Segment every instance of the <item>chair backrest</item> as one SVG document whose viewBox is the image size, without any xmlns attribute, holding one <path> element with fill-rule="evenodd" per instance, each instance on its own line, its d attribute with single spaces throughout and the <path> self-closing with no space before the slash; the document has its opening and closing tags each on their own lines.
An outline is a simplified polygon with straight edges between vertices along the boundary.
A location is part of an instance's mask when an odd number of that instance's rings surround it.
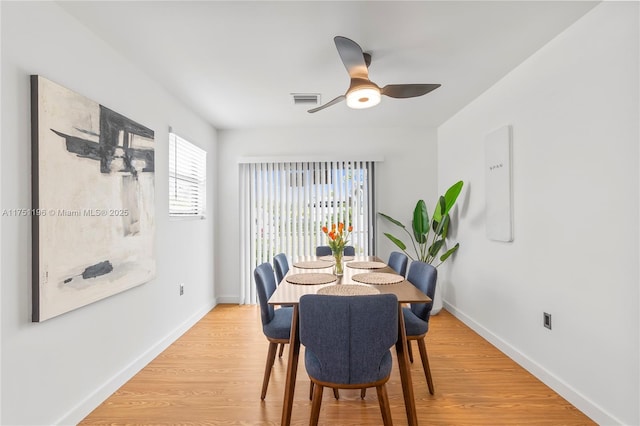
<svg viewBox="0 0 640 426">
<path fill-rule="evenodd" d="M 254 275 L 261 312 L 261 319 L 263 325 L 269 324 L 272 320 L 274 316 L 274 306 L 268 304 L 268 300 L 275 291 L 276 287 L 276 283 L 273 269 L 270 263 L 266 262 L 255 268 Z"/>
<path fill-rule="evenodd" d="M 330 246 L 317 246 L 316 249 L 316 256 L 325 256 L 332 255 L 332 252 Z M 343 254 L 346 256 L 355 256 L 355 248 L 352 246 L 346 246 L 345 245 Z"/>
<path fill-rule="evenodd" d="M 353 296 L 304 295 L 300 298 L 299 313 L 300 341 L 319 361 L 322 366 L 322 377 L 314 377 L 318 380 L 333 383 L 348 384 L 370 383 L 379 379 L 381 361 L 395 343 L 398 335 L 398 298 L 392 294 L 379 295 Z"/>
<path fill-rule="evenodd" d="M 404 253 L 396 252 L 392 252 L 389 257 L 388 266 L 390 267 L 400 275 L 406 276 L 406 272 L 408 261 L 408 257 Z"/>
<path fill-rule="evenodd" d="M 328 246 L 317 246 L 316 249 L 316 256 L 327 256 L 332 254 L 331 248 Z"/>
<path fill-rule="evenodd" d="M 407 276 L 407 280 L 433 300 L 435 293 L 437 278 L 437 270 L 433 265 L 423 262 L 417 261 L 413 261 L 409 267 L 409 270 Z M 423 320 L 428 322 L 430 317 L 430 313 L 433 305 L 433 301 L 428 303 L 411 303 L 411 311 L 417 316 Z"/>
<path fill-rule="evenodd" d="M 287 257 L 284 253 L 278 253 L 273 259 L 274 268 L 275 272 L 276 280 L 276 284 L 279 285 L 282 280 L 289 270 L 289 265 Z"/>
</svg>

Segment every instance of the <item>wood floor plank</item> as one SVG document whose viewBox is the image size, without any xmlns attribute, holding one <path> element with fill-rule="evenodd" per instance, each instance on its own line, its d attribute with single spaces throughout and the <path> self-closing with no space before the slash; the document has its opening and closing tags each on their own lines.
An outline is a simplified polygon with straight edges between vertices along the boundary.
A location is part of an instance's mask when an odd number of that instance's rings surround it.
<svg viewBox="0 0 640 426">
<path fill-rule="evenodd" d="M 218 305 L 197 324 L 86 417 L 79 425 L 276 425 L 280 422 L 286 374 L 287 351 L 275 361 L 266 399 L 261 402 L 260 394 L 268 343 L 261 330 L 260 315 L 258 306 Z M 429 395 L 419 356 L 411 367 L 419 424 L 424 425 L 591 425 L 596 424 L 541 382 L 447 312 L 443 311 L 432 318 L 426 342 L 436 395 Z M 337 401 L 329 390 L 324 393 L 320 416 L 320 425 L 381 425 L 382 421 L 375 389 L 370 389 L 363 401 L 358 390 L 341 390 Z M 291 423 L 295 425 L 308 425 L 311 406 L 308 377 L 304 369 L 303 347 L 301 353 Z M 387 387 L 394 425 L 407 425 L 400 378 L 393 350 L 394 367 Z M 414 342 L 414 354 L 418 353 Z"/>
</svg>

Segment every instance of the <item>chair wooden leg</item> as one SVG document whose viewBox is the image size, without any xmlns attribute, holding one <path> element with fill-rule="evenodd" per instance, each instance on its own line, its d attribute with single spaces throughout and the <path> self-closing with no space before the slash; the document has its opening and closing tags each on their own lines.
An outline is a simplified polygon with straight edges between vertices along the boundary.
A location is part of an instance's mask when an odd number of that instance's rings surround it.
<svg viewBox="0 0 640 426">
<path fill-rule="evenodd" d="M 408 355 L 409 357 L 410 362 L 413 363 L 414 361 L 413 357 L 412 348 L 411 340 L 407 340 Z"/>
<path fill-rule="evenodd" d="M 339 392 L 337 388 L 333 388 L 333 393 L 336 400 L 339 400 Z"/>
<path fill-rule="evenodd" d="M 429 365 L 425 342 L 424 338 L 418 340 L 418 345 L 420 352 L 422 362 L 426 380 L 429 388 L 429 392 L 432 396 L 434 393 L 434 387 Z"/>
<path fill-rule="evenodd" d="M 268 352 L 263 381 L 261 397 L 261 401 L 265 399 L 269 381 L 271 372 L 275 359 L 277 347 L 277 343 L 270 342 Z"/>
<path fill-rule="evenodd" d="M 319 384 L 315 384 L 312 405 L 311 409 L 311 413 L 309 425 L 312 426 L 317 426 L 318 424 L 320 409 L 322 400 L 323 390 L 323 386 Z"/>
<path fill-rule="evenodd" d="M 383 385 L 376 386 L 376 389 L 379 403 L 383 420 L 383 424 L 386 426 L 392 426 L 393 424 L 391 416 L 390 406 L 385 384 L 381 384 Z"/>
<path fill-rule="evenodd" d="M 278 357 L 281 358 L 283 354 L 284 349 L 284 345 L 286 344 L 282 343 L 280 345 Z"/>
<path fill-rule="evenodd" d="M 361 391 L 361 399 L 364 399 L 366 395 L 366 388 L 362 388 Z"/>
<path fill-rule="evenodd" d="M 310 381 L 309 399 L 310 400 L 312 400 L 313 396 L 314 386 L 314 382 L 312 381 Z"/>
</svg>

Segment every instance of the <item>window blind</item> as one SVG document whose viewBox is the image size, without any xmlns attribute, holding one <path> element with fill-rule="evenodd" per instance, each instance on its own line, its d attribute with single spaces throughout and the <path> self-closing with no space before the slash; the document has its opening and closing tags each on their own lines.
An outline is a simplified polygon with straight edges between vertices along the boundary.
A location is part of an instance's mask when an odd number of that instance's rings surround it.
<svg viewBox="0 0 640 426">
<path fill-rule="evenodd" d="M 320 227 L 340 222 L 353 227 L 349 243 L 359 255 L 368 255 L 374 251 L 373 227 L 375 223 L 373 201 L 374 161 L 325 161 L 321 162 L 281 162 L 240 164 L 241 258 L 241 303 L 256 303 L 253 269 L 263 262 L 271 262 L 276 253 L 284 252 L 291 262 L 300 256 L 314 255 L 316 246 L 327 245 L 326 238 Z"/>
<path fill-rule="evenodd" d="M 169 136 L 169 214 L 173 217 L 204 217 L 206 210 L 206 152 L 200 148 L 171 132 Z"/>
</svg>

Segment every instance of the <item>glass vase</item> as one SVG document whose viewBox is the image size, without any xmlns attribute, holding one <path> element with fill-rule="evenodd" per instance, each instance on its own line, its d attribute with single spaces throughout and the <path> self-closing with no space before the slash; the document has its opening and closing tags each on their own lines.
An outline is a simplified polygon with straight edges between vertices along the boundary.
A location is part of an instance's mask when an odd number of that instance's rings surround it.
<svg viewBox="0 0 640 426">
<path fill-rule="evenodd" d="M 335 262 L 334 269 L 334 274 L 337 276 L 343 276 L 344 267 L 343 256 L 343 250 L 332 250 L 332 254 L 334 258 Z"/>
</svg>

